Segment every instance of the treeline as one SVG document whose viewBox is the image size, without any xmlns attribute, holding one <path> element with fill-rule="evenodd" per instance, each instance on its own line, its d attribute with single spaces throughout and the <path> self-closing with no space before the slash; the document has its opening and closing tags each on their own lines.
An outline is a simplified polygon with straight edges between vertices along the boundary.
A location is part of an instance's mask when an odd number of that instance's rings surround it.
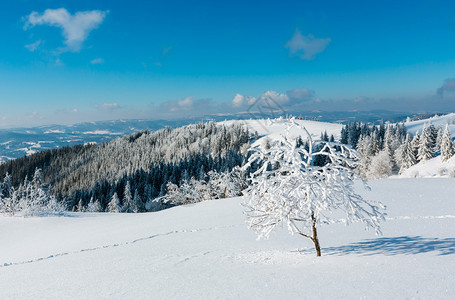
<svg viewBox="0 0 455 300">
<path fill-rule="evenodd" d="M 214 158 L 210 155 L 197 154 L 178 163 L 160 163 L 153 166 L 147 171 L 139 170 L 131 175 L 126 175 L 117 181 L 112 183 L 107 180 L 99 181 L 90 189 L 77 190 L 65 197 L 59 194 L 58 199 L 64 199 L 68 210 L 81 211 L 139 212 L 155 211 L 179 204 L 186 204 L 172 198 L 168 193 L 184 187 L 191 183 L 210 187 L 208 192 L 212 193 L 221 186 L 222 182 L 215 183 L 217 178 L 223 174 L 230 174 L 235 167 L 243 164 L 246 157 L 242 153 L 231 150 L 224 156 L 219 155 Z M 217 199 L 222 197 L 212 194 L 209 198 Z M 109 203 L 114 200 L 115 205 L 109 207 Z"/>
<path fill-rule="evenodd" d="M 351 147 L 356 148 L 358 143 L 361 136 L 373 136 L 377 143 L 379 148 L 381 149 L 384 147 L 384 143 L 386 136 L 386 132 L 388 128 L 394 135 L 398 140 L 404 139 L 407 133 L 407 129 L 403 124 L 399 123 L 395 125 L 386 125 L 382 122 L 378 125 L 371 126 L 365 123 L 359 122 L 350 122 L 342 128 L 340 141 L 341 143 L 351 145 Z"/>
<path fill-rule="evenodd" d="M 155 132 L 145 131 L 119 138 L 107 143 L 70 147 L 41 152 L 30 156 L 12 160 L 0 166 L 0 179 L 7 173 L 11 174 L 11 185 L 17 188 L 25 178 L 32 176 L 35 169 L 42 169 L 42 181 L 51 188 L 59 201 L 64 201 L 69 210 L 88 207 L 90 203 L 98 203 L 100 210 L 104 210 L 116 192 L 122 204 L 127 184 L 129 183 L 132 197 L 141 198 L 142 206 L 141 211 L 146 210 L 145 205 L 148 200 L 164 196 L 168 182 L 178 185 L 193 178 L 200 180 L 209 180 L 206 174 L 210 171 L 223 172 L 230 171 L 234 167 L 242 164 L 248 149 L 251 136 L 245 127 L 235 124 L 230 126 L 218 125 L 212 122 L 191 125 L 175 129 L 167 128 Z"/>
<path fill-rule="evenodd" d="M 381 123 L 379 126 L 370 126 L 360 123 L 349 123 L 342 129 L 341 140 L 342 143 L 349 144 L 357 149 L 359 153 L 359 166 L 358 171 L 364 178 L 371 179 L 385 178 L 395 173 L 401 174 L 406 170 L 420 161 L 424 161 L 441 154 L 442 161 L 445 161 L 452 157 L 454 152 L 454 147 L 448 126 L 443 131 L 441 126 L 436 127 L 432 124 L 425 125 L 420 136 L 418 132 L 412 137 L 408 134 L 404 125 L 399 123 L 395 125 Z"/>
</svg>

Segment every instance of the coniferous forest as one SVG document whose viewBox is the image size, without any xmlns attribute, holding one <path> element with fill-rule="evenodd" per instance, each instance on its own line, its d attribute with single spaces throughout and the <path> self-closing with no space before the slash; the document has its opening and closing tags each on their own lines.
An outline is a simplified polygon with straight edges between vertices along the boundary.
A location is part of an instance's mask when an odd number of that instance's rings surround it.
<svg viewBox="0 0 455 300">
<path fill-rule="evenodd" d="M 19 188 L 27 178 L 32 178 L 38 168 L 40 169 L 43 185 L 52 190 L 58 201 L 64 203 L 66 209 L 82 211 L 89 210 L 98 211 L 115 210 L 125 212 L 136 212 L 158 210 L 173 205 L 179 204 L 164 198 L 169 188 L 168 184 L 173 184 L 179 187 L 193 183 L 214 183 L 221 174 L 229 174 L 233 168 L 242 164 L 246 156 L 251 134 L 241 125 L 225 126 L 210 122 L 191 125 L 175 129 L 167 128 L 153 132 L 149 131 L 140 132 L 97 145 L 93 144 L 74 146 L 40 152 L 33 155 L 9 161 L 0 166 L 0 177 L 4 178 L 9 173 L 12 187 Z M 114 208 L 107 206 L 111 202 L 116 203 Z"/>
</svg>

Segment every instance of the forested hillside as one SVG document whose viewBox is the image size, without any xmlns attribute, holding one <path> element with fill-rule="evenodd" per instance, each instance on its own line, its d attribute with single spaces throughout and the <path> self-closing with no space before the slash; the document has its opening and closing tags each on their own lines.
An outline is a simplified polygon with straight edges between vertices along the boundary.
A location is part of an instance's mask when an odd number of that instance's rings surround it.
<svg viewBox="0 0 455 300">
<path fill-rule="evenodd" d="M 52 187 L 54 193 L 60 201 L 65 200 L 68 209 L 86 209 L 90 203 L 96 203 L 97 210 L 105 210 L 113 197 L 118 196 L 120 205 L 124 206 L 125 202 L 134 200 L 136 211 L 151 210 L 150 200 L 165 194 L 167 183 L 179 184 L 192 179 L 206 181 L 210 179 L 208 175 L 210 170 L 218 174 L 232 170 L 236 166 L 241 165 L 249 145 L 250 134 L 246 128 L 240 125 L 220 126 L 211 122 L 191 125 L 175 129 L 167 128 L 154 132 L 144 131 L 97 145 L 83 145 L 45 151 L 23 158 L 12 160 L 0 166 L 0 178 L 4 178 L 7 173 L 11 174 L 12 185 L 18 187 L 27 177 L 31 178 L 37 168 L 42 170 L 42 181 Z"/>
</svg>

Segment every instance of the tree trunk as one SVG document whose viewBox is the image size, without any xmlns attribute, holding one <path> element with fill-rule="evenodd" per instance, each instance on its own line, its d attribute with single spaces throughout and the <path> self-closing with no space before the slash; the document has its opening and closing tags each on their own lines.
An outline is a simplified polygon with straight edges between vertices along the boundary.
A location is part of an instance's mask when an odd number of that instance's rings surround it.
<svg viewBox="0 0 455 300">
<path fill-rule="evenodd" d="M 312 240 L 313 242 L 316 250 L 317 256 L 321 256 L 321 251 L 320 246 L 317 235 L 316 222 L 314 215 L 314 211 L 311 216 L 313 222 L 312 227 L 312 235 L 313 233 Z"/>
</svg>

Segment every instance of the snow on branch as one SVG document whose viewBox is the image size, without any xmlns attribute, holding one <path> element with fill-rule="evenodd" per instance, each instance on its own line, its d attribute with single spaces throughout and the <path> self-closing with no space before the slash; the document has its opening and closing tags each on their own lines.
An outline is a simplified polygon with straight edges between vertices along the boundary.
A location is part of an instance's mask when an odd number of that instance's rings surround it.
<svg viewBox="0 0 455 300">
<path fill-rule="evenodd" d="M 345 223 L 360 221 L 365 223 L 366 228 L 372 228 L 380 235 L 380 229 L 379 222 L 384 219 L 385 213 L 383 212 L 385 208 L 382 204 L 369 202 L 355 192 L 353 185 L 355 179 L 362 179 L 353 171 L 356 166 L 357 152 L 348 146 L 333 142 L 314 142 L 308 131 L 293 119 L 290 119 L 282 140 L 273 141 L 267 149 L 259 146 L 253 147 L 248 161 L 244 168 L 256 169 L 250 175 L 251 185 L 247 190 L 249 196 L 244 204 L 248 226 L 258 234 L 258 238 L 267 238 L 274 229 L 280 224 L 286 224 L 290 232 L 299 234 L 312 239 L 316 246 L 317 239 L 316 226 L 325 223 L 332 223 L 338 221 L 330 217 L 332 212 L 338 210 L 343 212 L 346 216 Z M 297 125 L 307 138 L 305 145 L 300 145 L 295 138 L 290 137 L 289 130 Z M 328 158 L 327 163 L 321 166 L 315 165 L 313 160 L 318 156 L 324 156 Z"/>
</svg>

